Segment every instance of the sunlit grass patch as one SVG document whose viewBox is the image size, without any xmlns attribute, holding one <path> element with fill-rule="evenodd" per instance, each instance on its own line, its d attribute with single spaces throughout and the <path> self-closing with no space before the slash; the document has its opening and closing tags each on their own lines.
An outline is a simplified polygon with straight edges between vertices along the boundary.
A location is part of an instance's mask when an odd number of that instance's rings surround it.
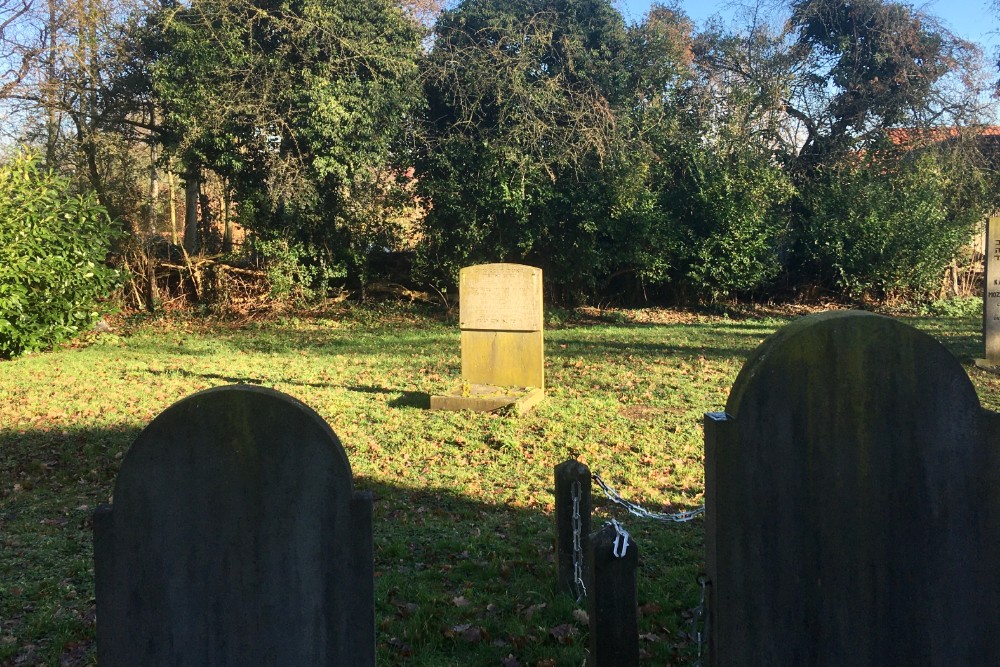
<svg viewBox="0 0 1000 667">
<path fill-rule="evenodd" d="M 374 492 L 378 655 L 379 665 L 496 665 L 511 655 L 522 664 L 580 665 L 588 633 L 572 599 L 554 590 L 552 467 L 570 456 L 578 457 L 629 498 L 657 511 L 692 509 L 704 501 L 702 413 L 724 409 L 730 387 L 750 350 L 789 319 L 687 315 L 669 318 L 622 315 L 610 319 L 567 315 L 546 332 L 547 399 L 525 417 L 427 411 L 426 395 L 447 390 L 460 377 L 459 336 L 455 320 L 416 310 L 395 308 L 298 316 L 237 326 L 182 320 L 143 320 L 94 339 L 90 345 L 0 363 L 0 664 L 93 664 L 94 611 L 90 516 L 94 506 L 109 499 L 121 458 L 140 429 L 175 401 L 205 387 L 242 382 L 276 388 L 304 401 L 331 423 L 347 450 L 358 487 Z M 665 525 L 628 517 L 597 496 L 595 525 L 614 515 L 626 525 L 640 548 L 639 597 L 644 612 L 640 626 L 648 664 L 686 664 L 695 653 L 686 631 L 688 611 L 698 603 L 703 533 L 700 519 L 686 525 Z M 979 319 L 968 315 L 909 320 L 946 344 L 968 368 L 979 349 Z M 1000 406 L 1000 377 L 974 370 L 969 372 L 986 406 Z"/>
</svg>

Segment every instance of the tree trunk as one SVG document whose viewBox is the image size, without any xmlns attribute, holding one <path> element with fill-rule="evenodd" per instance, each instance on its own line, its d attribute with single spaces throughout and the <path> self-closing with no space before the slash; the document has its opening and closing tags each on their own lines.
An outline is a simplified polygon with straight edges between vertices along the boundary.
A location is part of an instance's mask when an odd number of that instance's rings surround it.
<svg viewBox="0 0 1000 667">
<path fill-rule="evenodd" d="M 174 197 L 174 174 L 168 163 L 167 178 L 167 184 L 169 199 L 169 212 L 171 231 L 171 242 L 172 246 L 178 246 L 177 222 L 176 207 Z"/>
<path fill-rule="evenodd" d="M 144 254 L 146 272 L 145 279 L 144 304 L 147 311 L 151 313 L 155 312 L 158 295 L 155 272 L 155 254 L 152 244 L 146 244 Z"/>
<path fill-rule="evenodd" d="M 57 105 L 57 79 L 56 72 L 58 23 L 57 6 L 57 0 L 48 0 L 48 50 L 46 66 L 46 90 L 44 94 L 46 101 L 46 167 L 55 168 L 57 146 L 59 130 L 59 123 Z"/>
<path fill-rule="evenodd" d="M 211 243 L 212 247 L 206 248 L 207 252 L 214 252 L 218 250 L 214 245 L 215 238 L 213 234 L 213 218 L 210 199 L 205 191 L 205 180 L 199 180 L 198 197 L 200 212 L 200 223 L 201 237 L 203 246 L 207 246 Z"/>
<path fill-rule="evenodd" d="M 157 231 L 157 209 L 159 194 L 159 176 L 157 168 L 157 143 L 151 139 L 149 146 L 150 150 L 149 187 L 149 206 L 147 222 L 147 229 L 150 234 L 155 234 Z M 155 127 L 155 110 L 150 108 L 150 125 Z"/>
<path fill-rule="evenodd" d="M 156 265 L 157 211 L 157 205 L 159 194 L 159 178 L 156 166 L 157 153 L 155 141 L 150 141 L 149 198 L 147 221 L 147 240 L 144 251 L 146 265 L 145 288 L 145 306 L 148 312 L 154 312 L 159 298 L 155 272 Z M 150 109 L 151 126 L 155 124 L 155 111 Z"/>
<path fill-rule="evenodd" d="M 185 207 L 184 250 L 190 255 L 197 253 L 199 249 L 198 210 L 200 183 L 200 175 L 198 167 L 193 167 L 185 176 Z"/>
<path fill-rule="evenodd" d="M 223 218 L 224 230 L 222 251 L 225 253 L 231 253 L 233 249 L 233 227 L 231 215 L 231 199 L 228 179 L 223 179 Z"/>
</svg>

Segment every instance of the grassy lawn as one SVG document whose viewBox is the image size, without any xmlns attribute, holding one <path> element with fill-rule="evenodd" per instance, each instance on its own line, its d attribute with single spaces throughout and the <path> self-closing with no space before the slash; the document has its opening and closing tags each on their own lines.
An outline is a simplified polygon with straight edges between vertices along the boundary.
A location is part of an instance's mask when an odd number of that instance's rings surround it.
<svg viewBox="0 0 1000 667">
<path fill-rule="evenodd" d="M 691 509 L 703 503 L 702 413 L 721 409 L 745 357 L 762 339 L 790 319 L 786 316 L 730 317 L 642 311 L 603 318 L 552 312 L 546 333 L 547 400 L 526 417 L 426 411 L 428 393 L 444 392 L 457 380 L 460 368 L 457 322 L 403 307 L 352 309 L 235 325 L 175 319 L 125 321 L 114 333 L 95 335 L 86 344 L 0 364 L 0 665 L 74 665 L 95 664 L 91 516 L 94 506 L 109 499 L 121 458 L 143 425 L 173 402 L 202 388 L 243 381 L 272 387 L 303 400 L 329 422 L 345 444 L 358 487 L 374 491 L 378 652 L 379 665 L 581 665 L 588 630 L 572 599 L 554 590 L 552 466 L 574 455 L 626 496 L 656 511 Z M 650 665 L 688 664 L 697 652 L 686 634 L 691 609 L 697 605 L 702 564 L 702 524 L 666 525 L 628 517 L 595 496 L 595 526 L 614 515 L 629 529 L 640 548 L 641 645 Z M 968 369 L 980 348 L 979 317 L 911 318 L 911 322 L 941 340 Z M 1000 378 L 971 367 L 970 373 L 985 406 L 1000 410 Z"/>
</svg>

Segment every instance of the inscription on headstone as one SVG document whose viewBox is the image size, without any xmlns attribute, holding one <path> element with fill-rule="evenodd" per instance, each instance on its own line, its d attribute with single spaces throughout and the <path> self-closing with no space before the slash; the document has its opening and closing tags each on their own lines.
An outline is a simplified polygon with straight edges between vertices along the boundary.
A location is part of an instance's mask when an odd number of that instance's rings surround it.
<svg viewBox="0 0 1000 667">
<path fill-rule="evenodd" d="M 706 568 L 709 579 L 710 665 L 763 665 L 1000 665 L 1000 611 L 1000 415 L 982 409 L 966 371 L 938 341 L 892 318 L 854 312 L 813 315 L 785 327 L 756 350 L 738 375 L 724 413 L 706 414 Z"/>
<path fill-rule="evenodd" d="M 985 361 L 987 365 L 995 366 L 1000 365 L 1000 217 L 990 217 L 987 222 L 984 286 L 984 318 L 983 333 L 985 353 Z"/>
<path fill-rule="evenodd" d="M 351 468 L 339 440 L 326 423 L 306 405 L 280 393 L 259 387 L 233 386 L 198 392 L 167 409 L 140 434 L 123 462 L 114 490 L 114 505 L 98 508 L 94 523 L 98 658 L 102 667 L 149 665 L 334 665 L 374 667 L 375 661 L 374 588 L 371 496 L 353 491 Z"/>
<path fill-rule="evenodd" d="M 513 331 L 534 332 L 543 330 L 542 275 L 541 269 L 522 265 L 497 263 L 463 268 L 460 273 L 460 329 L 465 330 Z"/>
</svg>

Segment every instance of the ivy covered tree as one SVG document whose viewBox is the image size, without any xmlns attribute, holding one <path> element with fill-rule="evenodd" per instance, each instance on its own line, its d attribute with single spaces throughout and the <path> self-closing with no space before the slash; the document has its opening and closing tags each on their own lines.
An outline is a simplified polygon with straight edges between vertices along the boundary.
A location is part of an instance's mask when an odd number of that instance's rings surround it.
<svg viewBox="0 0 1000 667">
<path fill-rule="evenodd" d="M 146 35 L 153 92 L 163 113 L 162 126 L 166 149 L 182 158 L 192 176 L 201 166 L 215 171 L 232 184 L 242 223 L 263 238 L 279 239 L 306 263 L 363 282 L 367 255 L 375 245 L 394 242 L 387 212 L 395 203 L 390 186 L 408 165 L 407 144 L 412 109 L 419 104 L 417 65 L 423 29 L 399 3 L 388 0 L 235 0 L 196 0 L 190 3 L 169 4 L 150 18 Z M 372 220 L 373 207 L 357 204 L 374 190 L 385 192 L 382 220 Z"/>
<path fill-rule="evenodd" d="M 712 117 L 700 134 L 711 142 L 731 132 L 744 157 L 750 151 L 763 176 L 778 168 L 785 202 L 777 201 L 778 224 L 763 227 L 777 233 L 769 239 L 784 282 L 797 289 L 815 289 L 862 299 L 927 294 L 957 250 L 956 239 L 967 239 L 986 203 L 982 155 L 955 129 L 983 122 L 978 48 L 952 35 L 927 14 L 892 0 L 795 0 L 787 5 L 787 20 L 780 25 L 757 12 L 728 32 L 717 25 L 696 39 L 696 59 L 703 82 L 701 86 L 716 102 L 707 106 Z M 911 137 L 939 137 L 948 141 L 889 142 L 896 129 Z M 753 186 L 768 182 L 767 178 L 753 178 Z M 910 187 L 924 178 L 928 187 Z M 904 240 L 906 233 L 921 249 Z"/>
<path fill-rule="evenodd" d="M 676 130 L 674 91 L 687 68 L 685 43 L 691 27 L 682 14 L 657 7 L 640 27 L 629 27 L 608 0 L 468 0 L 439 18 L 433 48 L 425 64 L 426 145 L 417 162 L 421 188 L 432 205 L 425 223 L 424 265 L 438 272 L 437 277 L 447 283 L 462 265 L 474 261 L 523 261 L 543 267 L 555 296 L 571 299 L 605 288 L 615 276 L 650 277 L 649 267 L 661 260 L 670 235 L 654 204 L 649 181 L 654 156 L 647 135 Z"/>
<path fill-rule="evenodd" d="M 974 123 L 979 106 L 976 99 L 980 91 L 975 73 L 980 53 L 977 47 L 952 35 L 930 16 L 903 3 L 884 0 L 795 0 L 792 4 L 788 27 L 792 41 L 790 58 L 800 73 L 783 104 L 786 112 L 800 124 L 805 136 L 795 158 L 802 167 L 835 160 L 846 152 L 869 146 L 880 140 L 887 128 Z"/>
<path fill-rule="evenodd" d="M 655 193 L 657 210 L 670 221 L 672 242 L 660 263 L 666 268 L 658 284 L 676 299 L 706 302 L 767 293 L 783 270 L 780 251 L 787 229 L 787 204 L 795 189 L 776 157 L 774 139 L 780 116 L 762 103 L 785 85 L 781 69 L 747 61 L 749 52 L 767 56 L 775 47 L 767 32 L 754 25 L 737 40 L 713 27 L 683 42 L 690 68 L 672 89 L 672 102 L 663 113 L 644 113 L 644 124 L 658 129 L 647 134 L 647 142 L 653 152 L 651 188 Z M 743 76 L 752 67 L 754 76 Z M 752 51 L 742 45 L 752 43 Z"/>
</svg>

